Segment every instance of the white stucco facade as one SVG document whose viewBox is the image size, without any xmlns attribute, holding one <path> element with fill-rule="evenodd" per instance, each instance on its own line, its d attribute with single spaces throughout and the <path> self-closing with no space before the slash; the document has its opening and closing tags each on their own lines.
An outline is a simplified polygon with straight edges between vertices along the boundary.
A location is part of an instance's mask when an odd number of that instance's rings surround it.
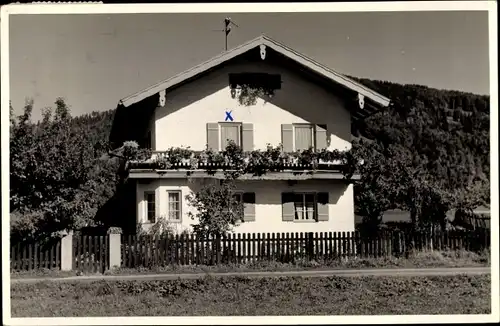
<svg viewBox="0 0 500 326">
<path fill-rule="evenodd" d="M 328 149 L 346 150 L 350 148 L 351 130 L 351 117 L 341 98 L 305 79 L 296 73 L 262 61 L 227 65 L 198 79 L 166 93 L 165 105 L 157 108 L 150 122 L 151 142 L 154 151 L 162 151 L 174 147 L 188 147 L 193 150 L 204 150 L 207 143 L 207 123 L 224 122 L 227 111 L 231 111 L 233 122 L 249 123 L 253 124 L 253 149 L 265 149 L 268 144 L 276 146 L 282 142 L 281 125 L 301 123 L 326 124 Z M 294 186 L 285 181 L 261 181 L 242 181 L 238 184 L 241 191 L 255 192 L 255 221 L 243 223 L 235 228 L 236 232 L 249 233 L 272 232 L 312 232 L 353 231 L 355 226 L 353 194 L 353 187 L 338 180 L 324 181 L 298 181 Z M 137 222 L 143 223 L 145 228 L 150 226 L 146 218 L 146 204 L 143 193 L 153 191 L 155 195 L 156 212 L 158 217 L 167 216 L 167 190 L 181 191 L 182 219 L 177 224 L 180 230 L 189 229 L 194 222 L 188 215 L 191 210 L 185 196 L 198 189 L 203 181 L 199 180 L 175 179 L 139 180 L 136 188 Z M 268 102 L 259 98 L 256 104 L 251 106 L 239 105 L 237 98 L 233 98 L 228 84 L 228 74 L 241 72 L 263 72 L 281 75 L 282 86 Z M 328 192 L 329 196 L 328 210 L 329 214 L 328 221 L 309 221 L 305 222 L 283 221 L 281 196 L 282 192 Z"/>
<path fill-rule="evenodd" d="M 319 183 L 311 180 L 301 181 L 294 185 L 289 185 L 286 181 L 268 180 L 260 180 L 258 181 L 243 181 L 238 183 L 238 190 L 255 193 L 255 221 L 242 223 L 233 229 L 236 233 L 244 233 L 291 232 L 340 232 L 354 231 L 355 225 L 353 199 L 353 186 L 339 181 L 324 182 Z M 153 223 L 147 223 L 146 212 L 146 202 L 143 197 L 145 192 L 154 191 L 156 196 L 156 209 L 160 218 L 167 217 L 167 191 L 181 191 L 182 202 L 181 206 L 182 214 L 181 220 L 168 222 L 178 231 L 189 230 L 197 221 L 190 218 L 188 212 L 196 213 L 188 203 L 186 196 L 201 187 L 204 182 L 212 182 L 208 180 L 158 179 L 145 184 L 137 184 L 137 210 L 138 222 L 142 223 L 146 229 Z M 329 201 L 328 205 L 329 217 L 328 221 L 282 221 L 281 192 L 329 192 Z"/>
<path fill-rule="evenodd" d="M 154 140 L 154 150 L 161 151 L 173 147 L 189 147 L 194 150 L 204 150 L 206 145 L 206 123 L 224 122 L 226 111 L 230 111 L 235 122 L 252 123 L 254 130 L 254 149 L 265 149 L 268 143 L 275 146 L 281 143 L 281 124 L 303 123 L 326 124 L 330 149 L 337 149 L 342 150 L 350 148 L 351 130 L 351 115 L 345 108 L 342 100 L 326 90 L 312 83 L 293 72 L 268 64 L 264 61 L 230 65 L 174 90 L 166 93 L 166 104 L 162 107 L 158 107 L 150 126 Z M 251 106 L 243 106 L 239 104 L 237 98 L 232 99 L 228 81 L 228 74 L 240 72 L 263 72 L 271 74 L 280 74 L 282 79 L 282 88 L 267 102 L 259 98 L 256 104 Z"/>
</svg>

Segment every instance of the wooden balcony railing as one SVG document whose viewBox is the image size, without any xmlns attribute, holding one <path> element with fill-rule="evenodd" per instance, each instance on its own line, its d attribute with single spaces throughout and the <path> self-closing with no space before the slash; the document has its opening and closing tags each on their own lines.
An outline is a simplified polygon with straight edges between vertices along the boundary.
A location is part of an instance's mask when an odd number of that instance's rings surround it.
<svg viewBox="0 0 500 326">
<path fill-rule="evenodd" d="M 210 162 L 208 158 L 199 157 L 204 153 L 201 151 L 192 151 L 189 156 L 190 157 L 177 155 L 171 157 L 168 152 L 160 151 L 154 151 L 150 159 L 142 161 L 134 161 L 128 162 L 128 169 L 145 169 L 166 170 L 175 169 L 173 170 L 194 169 L 204 170 L 207 169 L 230 169 L 233 165 L 228 161 Z M 320 159 L 316 164 L 302 162 L 299 157 L 287 156 L 287 157 L 276 159 L 271 166 L 273 170 L 277 171 L 284 170 L 309 170 L 313 168 L 323 170 L 339 170 L 345 165 L 339 160 L 325 161 Z M 250 153 L 246 153 L 243 159 L 246 164 L 251 164 Z"/>
</svg>

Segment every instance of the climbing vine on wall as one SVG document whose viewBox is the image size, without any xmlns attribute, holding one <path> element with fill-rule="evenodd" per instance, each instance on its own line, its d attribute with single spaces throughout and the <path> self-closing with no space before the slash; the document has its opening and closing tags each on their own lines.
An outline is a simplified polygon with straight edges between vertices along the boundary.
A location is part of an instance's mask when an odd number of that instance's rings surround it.
<svg viewBox="0 0 500 326">
<path fill-rule="evenodd" d="M 237 97 L 238 101 L 240 105 L 249 106 L 255 105 L 257 102 L 257 98 L 261 98 L 265 100 L 266 98 L 274 95 L 274 89 L 261 86 L 253 86 L 248 84 L 244 84 L 239 86 L 238 90 L 239 90 Z"/>
</svg>

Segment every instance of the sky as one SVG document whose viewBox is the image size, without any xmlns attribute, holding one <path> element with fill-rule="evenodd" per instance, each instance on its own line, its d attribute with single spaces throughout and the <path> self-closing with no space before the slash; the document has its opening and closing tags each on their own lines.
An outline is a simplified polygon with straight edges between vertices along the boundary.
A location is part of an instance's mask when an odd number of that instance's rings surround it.
<svg viewBox="0 0 500 326">
<path fill-rule="evenodd" d="M 447 12 L 259 13 L 219 14 L 156 14 L 10 15 L 10 74 L 11 100 L 16 114 L 21 113 L 26 98 L 33 98 L 35 106 L 33 119 L 40 119 L 42 108 L 53 107 L 57 97 L 63 97 L 70 106 L 72 115 L 114 109 L 119 100 L 207 60 L 224 51 L 223 21 L 227 15 L 237 24 L 229 34 L 228 47 L 232 48 L 256 37 L 263 33 L 339 72 L 355 76 L 407 84 L 419 84 L 441 89 L 461 90 L 478 94 L 489 94 L 488 21 L 487 12 Z"/>
</svg>

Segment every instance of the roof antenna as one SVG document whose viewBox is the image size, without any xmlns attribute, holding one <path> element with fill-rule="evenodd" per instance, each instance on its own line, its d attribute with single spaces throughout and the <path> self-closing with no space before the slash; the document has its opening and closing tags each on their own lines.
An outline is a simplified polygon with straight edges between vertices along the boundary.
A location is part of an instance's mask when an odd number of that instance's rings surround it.
<svg viewBox="0 0 500 326">
<path fill-rule="evenodd" d="M 220 31 L 225 32 L 225 51 L 229 50 L 228 49 L 228 35 L 231 31 L 231 25 L 233 25 L 237 27 L 239 27 L 237 24 L 232 21 L 230 17 L 226 17 L 224 20 L 224 29 L 220 30 L 213 30 L 216 31 Z"/>
</svg>

